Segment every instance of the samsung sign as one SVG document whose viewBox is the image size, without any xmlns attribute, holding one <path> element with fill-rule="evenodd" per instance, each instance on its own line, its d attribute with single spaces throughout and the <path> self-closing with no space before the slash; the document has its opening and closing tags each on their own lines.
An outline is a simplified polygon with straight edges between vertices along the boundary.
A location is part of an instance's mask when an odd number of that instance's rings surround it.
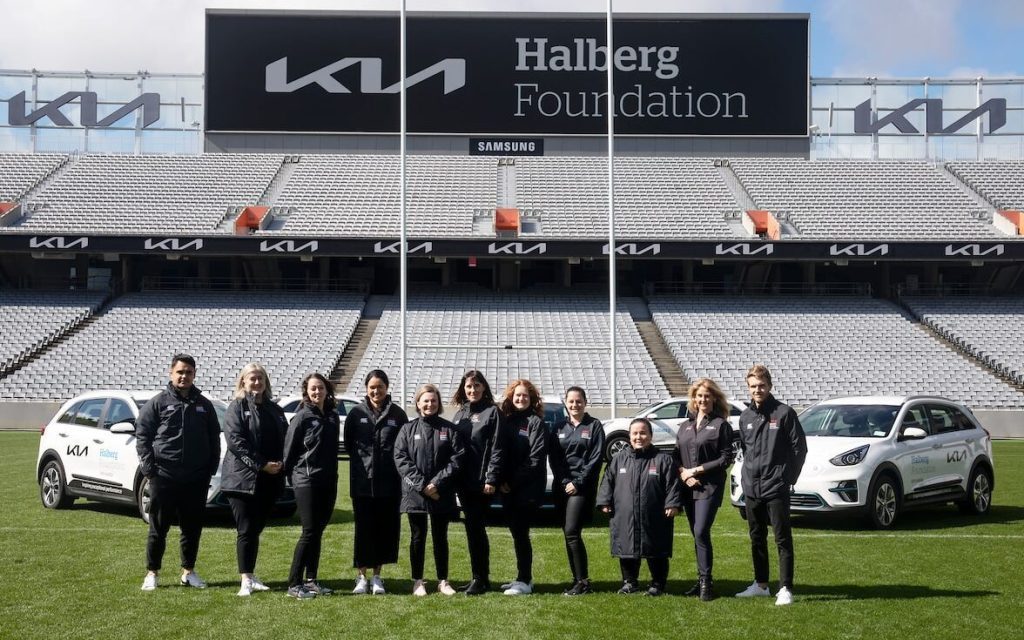
<svg viewBox="0 0 1024 640">
<path fill-rule="evenodd" d="M 408 128 L 409 132 L 495 135 L 602 134 L 607 130 L 606 74 L 609 63 L 614 68 L 616 132 L 626 135 L 806 136 L 808 120 L 808 22 L 806 16 L 681 18 L 616 18 L 613 51 L 607 51 L 603 18 L 497 17 L 478 15 L 454 17 L 411 15 L 407 21 L 407 64 Z M 207 129 L 211 131 L 393 133 L 399 129 L 399 21 L 396 14 L 257 14 L 207 13 L 206 78 Z"/>
</svg>

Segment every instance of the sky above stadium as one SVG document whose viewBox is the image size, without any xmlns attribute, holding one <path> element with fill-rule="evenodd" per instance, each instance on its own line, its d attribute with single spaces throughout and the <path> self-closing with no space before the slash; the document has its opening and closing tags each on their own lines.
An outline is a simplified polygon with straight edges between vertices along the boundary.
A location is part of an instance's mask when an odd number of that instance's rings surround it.
<svg viewBox="0 0 1024 640">
<path fill-rule="evenodd" d="M 615 12 L 801 12 L 811 14 L 811 70 L 813 76 L 942 77 L 1003 77 L 1024 75 L 1024 57 L 1018 48 L 1024 40 L 1024 0 L 617 0 Z M 348 0 L 344 1 L 278 0 L 215 1 L 181 0 L 0 0 L 0 14 L 5 36 L 0 39 L 0 69 L 132 71 L 202 73 L 205 7 L 231 8 L 398 10 L 399 0 Z M 527 11 L 603 12 L 607 6 L 605 0 L 406 0 L 409 11 Z"/>
</svg>

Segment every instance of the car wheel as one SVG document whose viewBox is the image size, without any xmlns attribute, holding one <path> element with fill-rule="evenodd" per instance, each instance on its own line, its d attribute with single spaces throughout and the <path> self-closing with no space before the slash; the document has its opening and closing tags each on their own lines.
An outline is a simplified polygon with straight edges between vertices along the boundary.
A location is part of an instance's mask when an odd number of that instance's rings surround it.
<svg viewBox="0 0 1024 640">
<path fill-rule="evenodd" d="M 139 483 L 136 493 L 137 506 L 140 516 L 144 522 L 149 523 L 150 519 L 151 493 L 150 482 L 149 478 L 142 476 Z"/>
<path fill-rule="evenodd" d="M 891 527 L 895 521 L 899 512 L 900 502 L 898 487 L 890 474 L 882 473 L 874 480 L 868 493 L 867 514 L 870 524 L 877 529 L 886 529 Z"/>
<path fill-rule="evenodd" d="M 977 515 L 984 515 L 991 509 L 992 485 L 991 473 L 985 468 L 978 465 L 972 473 L 969 480 L 967 496 L 958 505 L 962 512 Z"/>
<path fill-rule="evenodd" d="M 66 481 L 63 468 L 58 460 L 49 460 L 44 467 L 40 479 L 40 497 L 44 507 L 50 509 L 60 509 L 70 507 L 76 498 L 67 493 Z"/>
<path fill-rule="evenodd" d="M 607 439 L 605 447 L 605 453 L 606 461 L 610 461 L 614 455 L 628 447 L 628 438 L 620 433 L 612 436 Z"/>
</svg>

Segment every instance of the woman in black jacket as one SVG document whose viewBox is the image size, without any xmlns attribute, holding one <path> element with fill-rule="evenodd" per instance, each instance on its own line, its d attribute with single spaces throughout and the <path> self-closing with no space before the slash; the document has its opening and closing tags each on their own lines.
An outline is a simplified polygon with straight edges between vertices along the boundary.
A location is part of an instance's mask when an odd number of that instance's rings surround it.
<svg viewBox="0 0 1024 640">
<path fill-rule="evenodd" d="M 289 576 L 288 596 L 301 599 L 330 594 L 332 590 L 319 584 L 317 579 L 323 533 L 332 516 L 337 496 L 338 472 L 337 447 L 340 429 L 333 384 L 320 373 L 306 375 L 301 384 L 302 401 L 291 421 L 286 435 L 284 449 L 284 471 L 291 479 L 299 512 L 302 530 L 295 549 Z"/>
<path fill-rule="evenodd" d="M 509 441 L 504 448 L 506 459 L 500 487 L 504 514 L 513 539 L 517 563 L 517 576 L 515 580 L 502 586 L 504 595 L 520 595 L 532 593 L 533 586 L 532 573 L 533 552 L 530 537 L 530 526 L 534 511 L 542 497 L 545 488 L 548 432 L 543 419 L 544 413 L 543 402 L 539 392 L 529 380 L 519 379 L 508 384 L 500 408 L 503 419 L 502 427 Z"/>
<path fill-rule="evenodd" d="M 375 369 L 368 374 L 364 380 L 366 395 L 362 402 L 350 411 L 345 420 L 344 431 L 345 447 L 350 457 L 349 472 L 349 484 L 354 516 L 354 542 L 353 565 L 359 571 L 353 593 L 381 595 L 386 593 L 382 576 L 382 564 L 397 563 L 401 528 L 400 509 L 402 486 L 394 461 L 394 444 L 402 425 L 409 421 L 406 412 L 393 402 L 389 393 L 389 378 L 383 370 Z M 367 571 L 371 566 L 373 570 L 372 580 L 367 580 Z"/>
<path fill-rule="evenodd" d="M 469 370 L 463 376 L 451 402 L 459 407 L 452 420 L 467 446 L 466 461 L 458 482 L 458 495 L 462 508 L 471 564 L 472 580 L 462 589 L 468 595 L 478 595 L 490 590 L 489 573 L 489 543 L 485 523 L 486 513 L 500 483 L 504 462 L 504 438 L 501 427 L 501 417 L 488 382 L 479 370 Z"/>
<path fill-rule="evenodd" d="M 676 464 L 671 455 L 660 452 L 652 446 L 653 430 L 650 422 L 644 417 L 632 420 L 629 429 L 630 448 L 622 450 L 613 457 L 606 468 L 597 502 L 602 511 L 611 515 L 610 524 L 611 555 L 619 558 L 623 582 L 619 594 L 630 594 L 639 591 L 638 580 L 641 559 L 646 558 L 652 581 L 645 595 L 660 596 L 665 590 L 669 569 L 669 560 L 672 556 L 674 519 L 682 503 L 680 484 Z"/>
<path fill-rule="evenodd" d="M 568 597 L 591 593 L 587 553 L 582 537 L 582 530 L 592 519 L 604 447 L 604 431 L 601 422 L 586 413 L 586 393 L 581 387 L 573 386 L 567 390 L 564 401 L 569 416 L 557 425 L 550 436 L 548 450 L 553 475 L 552 494 L 563 528 L 566 548 L 574 583 L 562 593 Z"/>
<path fill-rule="evenodd" d="M 680 425 L 677 435 L 676 457 L 681 481 L 686 485 L 683 491 L 683 504 L 695 544 L 699 578 L 697 583 L 687 591 L 686 595 L 699 595 L 701 600 L 708 601 L 714 598 L 712 577 L 713 551 L 710 533 L 727 484 L 726 471 L 733 459 L 732 432 L 728 419 L 730 406 L 723 392 L 715 382 L 708 378 L 701 378 L 690 387 L 688 407 L 691 417 Z"/>
<path fill-rule="evenodd" d="M 425 596 L 424 561 L 428 516 L 432 535 L 435 566 L 439 582 L 438 591 L 445 595 L 454 595 L 455 591 L 448 582 L 448 524 L 456 507 L 454 484 L 467 451 L 461 436 L 453 424 L 441 417 L 441 396 L 436 386 L 427 384 L 420 387 L 415 396 L 415 404 L 419 417 L 403 425 L 396 440 L 394 453 L 396 467 L 402 480 L 403 494 L 400 511 L 407 513 L 411 531 L 410 548 L 410 561 L 412 577 L 414 581 L 413 596 Z"/>
<path fill-rule="evenodd" d="M 265 368 L 257 363 L 250 363 L 243 368 L 239 375 L 233 400 L 228 406 L 223 427 L 227 449 L 221 465 L 222 489 L 228 499 L 237 527 L 236 549 L 238 568 L 242 580 L 238 596 L 249 596 L 255 591 L 265 591 L 270 589 L 253 575 L 257 559 L 260 536 L 276 500 L 283 490 L 285 482 L 283 471 L 284 445 L 287 423 L 283 410 L 272 400 L 271 384 Z"/>
</svg>

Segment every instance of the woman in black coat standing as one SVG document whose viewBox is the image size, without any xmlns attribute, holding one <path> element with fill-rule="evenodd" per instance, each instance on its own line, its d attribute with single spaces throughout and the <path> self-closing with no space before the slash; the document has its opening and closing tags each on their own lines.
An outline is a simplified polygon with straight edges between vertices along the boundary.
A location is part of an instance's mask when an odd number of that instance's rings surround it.
<svg viewBox="0 0 1024 640">
<path fill-rule="evenodd" d="M 586 413 L 586 393 L 581 387 L 573 386 L 566 391 L 564 402 L 569 416 L 557 425 L 550 436 L 548 450 L 553 475 L 552 494 L 562 524 L 573 584 L 562 593 L 570 597 L 591 593 L 587 553 L 582 537 L 582 530 L 592 519 L 604 448 L 604 431 L 601 422 Z"/>
<path fill-rule="evenodd" d="M 501 426 L 501 414 L 496 406 L 489 383 L 479 370 L 469 370 L 463 376 L 451 402 L 459 407 L 452 420 L 466 445 L 466 461 L 458 482 L 458 495 L 462 508 L 469 551 L 472 576 L 471 581 L 461 589 L 468 595 L 478 595 L 490 590 L 489 571 L 490 548 L 485 523 L 486 513 L 500 483 L 503 470 L 505 438 Z"/>
<path fill-rule="evenodd" d="M 665 592 L 669 568 L 669 560 L 672 556 L 674 520 L 682 504 L 680 482 L 676 465 L 671 455 L 660 452 L 652 446 L 653 432 L 651 424 L 645 417 L 632 420 L 629 429 L 630 448 L 622 450 L 613 457 L 605 471 L 597 504 L 606 513 L 611 514 L 610 525 L 611 554 L 619 558 L 623 584 L 619 590 L 619 594 L 630 594 L 639 591 L 638 580 L 641 559 L 646 557 L 652 580 L 645 595 L 660 596 Z"/>
<path fill-rule="evenodd" d="M 504 393 L 500 408 L 503 419 L 502 427 L 509 438 L 505 450 L 505 463 L 500 488 L 504 514 L 513 539 L 517 563 L 517 576 L 515 580 L 502 586 L 504 595 L 521 595 L 533 593 L 532 565 L 533 551 L 530 536 L 530 525 L 535 510 L 543 495 L 546 479 L 547 442 L 548 434 L 543 418 L 544 414 L 543 402 L 539 392 L 529 380 L 519 379 L 509 384 Z"/>
<path fill-rule="evenodd" d="M 227 449 L 221 465 L 221 489 L 227 496 L 237 527 L 236 550 L 238 569 L 242 579 L 238 596 L 250 596 L 253 592 L 270 590 L 254 573 L 259 547 L 259 539 L 276 500 L 283 490 L 285 483 L 283 471 L 284 445 L 287 423 L 283 410 L 272 400 L 271 384 L 265 368 L 257 363 L 250 363 L 243 368 L 238 377 L 234 398 L 227 408 L 223 428 Z"/>
<path fill-rule="evenodd" d="M 676 457 L 680 478 L 685 485 L 683 492 L 683 505 L 694 540 L 698 570 L 698 581 L 685 595 L 698 595 L 703 602 L 714 598 L 712 576 L 713 552 L 710 532 L 727 486 L 726 470 L 733 461 L 732 432 L 728 419 L 731 407 L 720 387 L 710 378 L 701 378 L 690 387 L 688 407 L 691 417 L 680 425 L 677 435 Z"/>
<path fill-rule="evenodd" d="M 447 533 L 448 525 L 456 507 L 454 484 L 466 454 L 466 448 L 458 431 L 452 423 L 441 417 L 441 396 L 436 386 L 427 384 L 420 387 L 415 396 L 415 404 L 419 417 L 402 426 L 395 443 L 395 463 L 402 482 L 403 494 L 400 511 L 407 513 L 411 531 L 410 548 L 410 561 L 412 577 L 414 581 L 413 596 L 425 596 L 424 562 L 428 517 L 432 536 L 434 560 L 438 579 L 438 591 L 444 595 L 454 595 L 455 591 L 447 581 L 449 553 Z"/>
<path fill-rule="evenodd" d="M 340 429 L 333 384 L 320 373 L 306 375 L 301 384 L 302 401 L 299 409 L 292 418 L 286 435 L 284 449 L 284 468 L 286 476 L 291 478 L 302 528 L 294 553 L 288 581 L 288 595 L 300 599 L 330 594 L 332 590 L 317 583 L 323 533 L 332 516 L 337 496 L 338 474 L 337 446 Z"/>
<path fill-rule="evenodd" d="M 394 444 L 402 425 L 409 421 L 406 412 L 391 400 L 388 375 L 380 369 L 374 369 L 365 378 L 366 397 L 346 417 L 344 427 L 344 443 L 350 457 L 349 472 L 349 484 L 355 523 L 353 566 L 359 571 L 353 593 L 380 595 L 386 593 L 382 576 L 382 565 L 397 563 L 401 529 L 400 508 L 402 484 L 394 462 Z M 373 570 L 372 580 L 367 580 L 367 571 L 371 566 Z"/>
</svg>

